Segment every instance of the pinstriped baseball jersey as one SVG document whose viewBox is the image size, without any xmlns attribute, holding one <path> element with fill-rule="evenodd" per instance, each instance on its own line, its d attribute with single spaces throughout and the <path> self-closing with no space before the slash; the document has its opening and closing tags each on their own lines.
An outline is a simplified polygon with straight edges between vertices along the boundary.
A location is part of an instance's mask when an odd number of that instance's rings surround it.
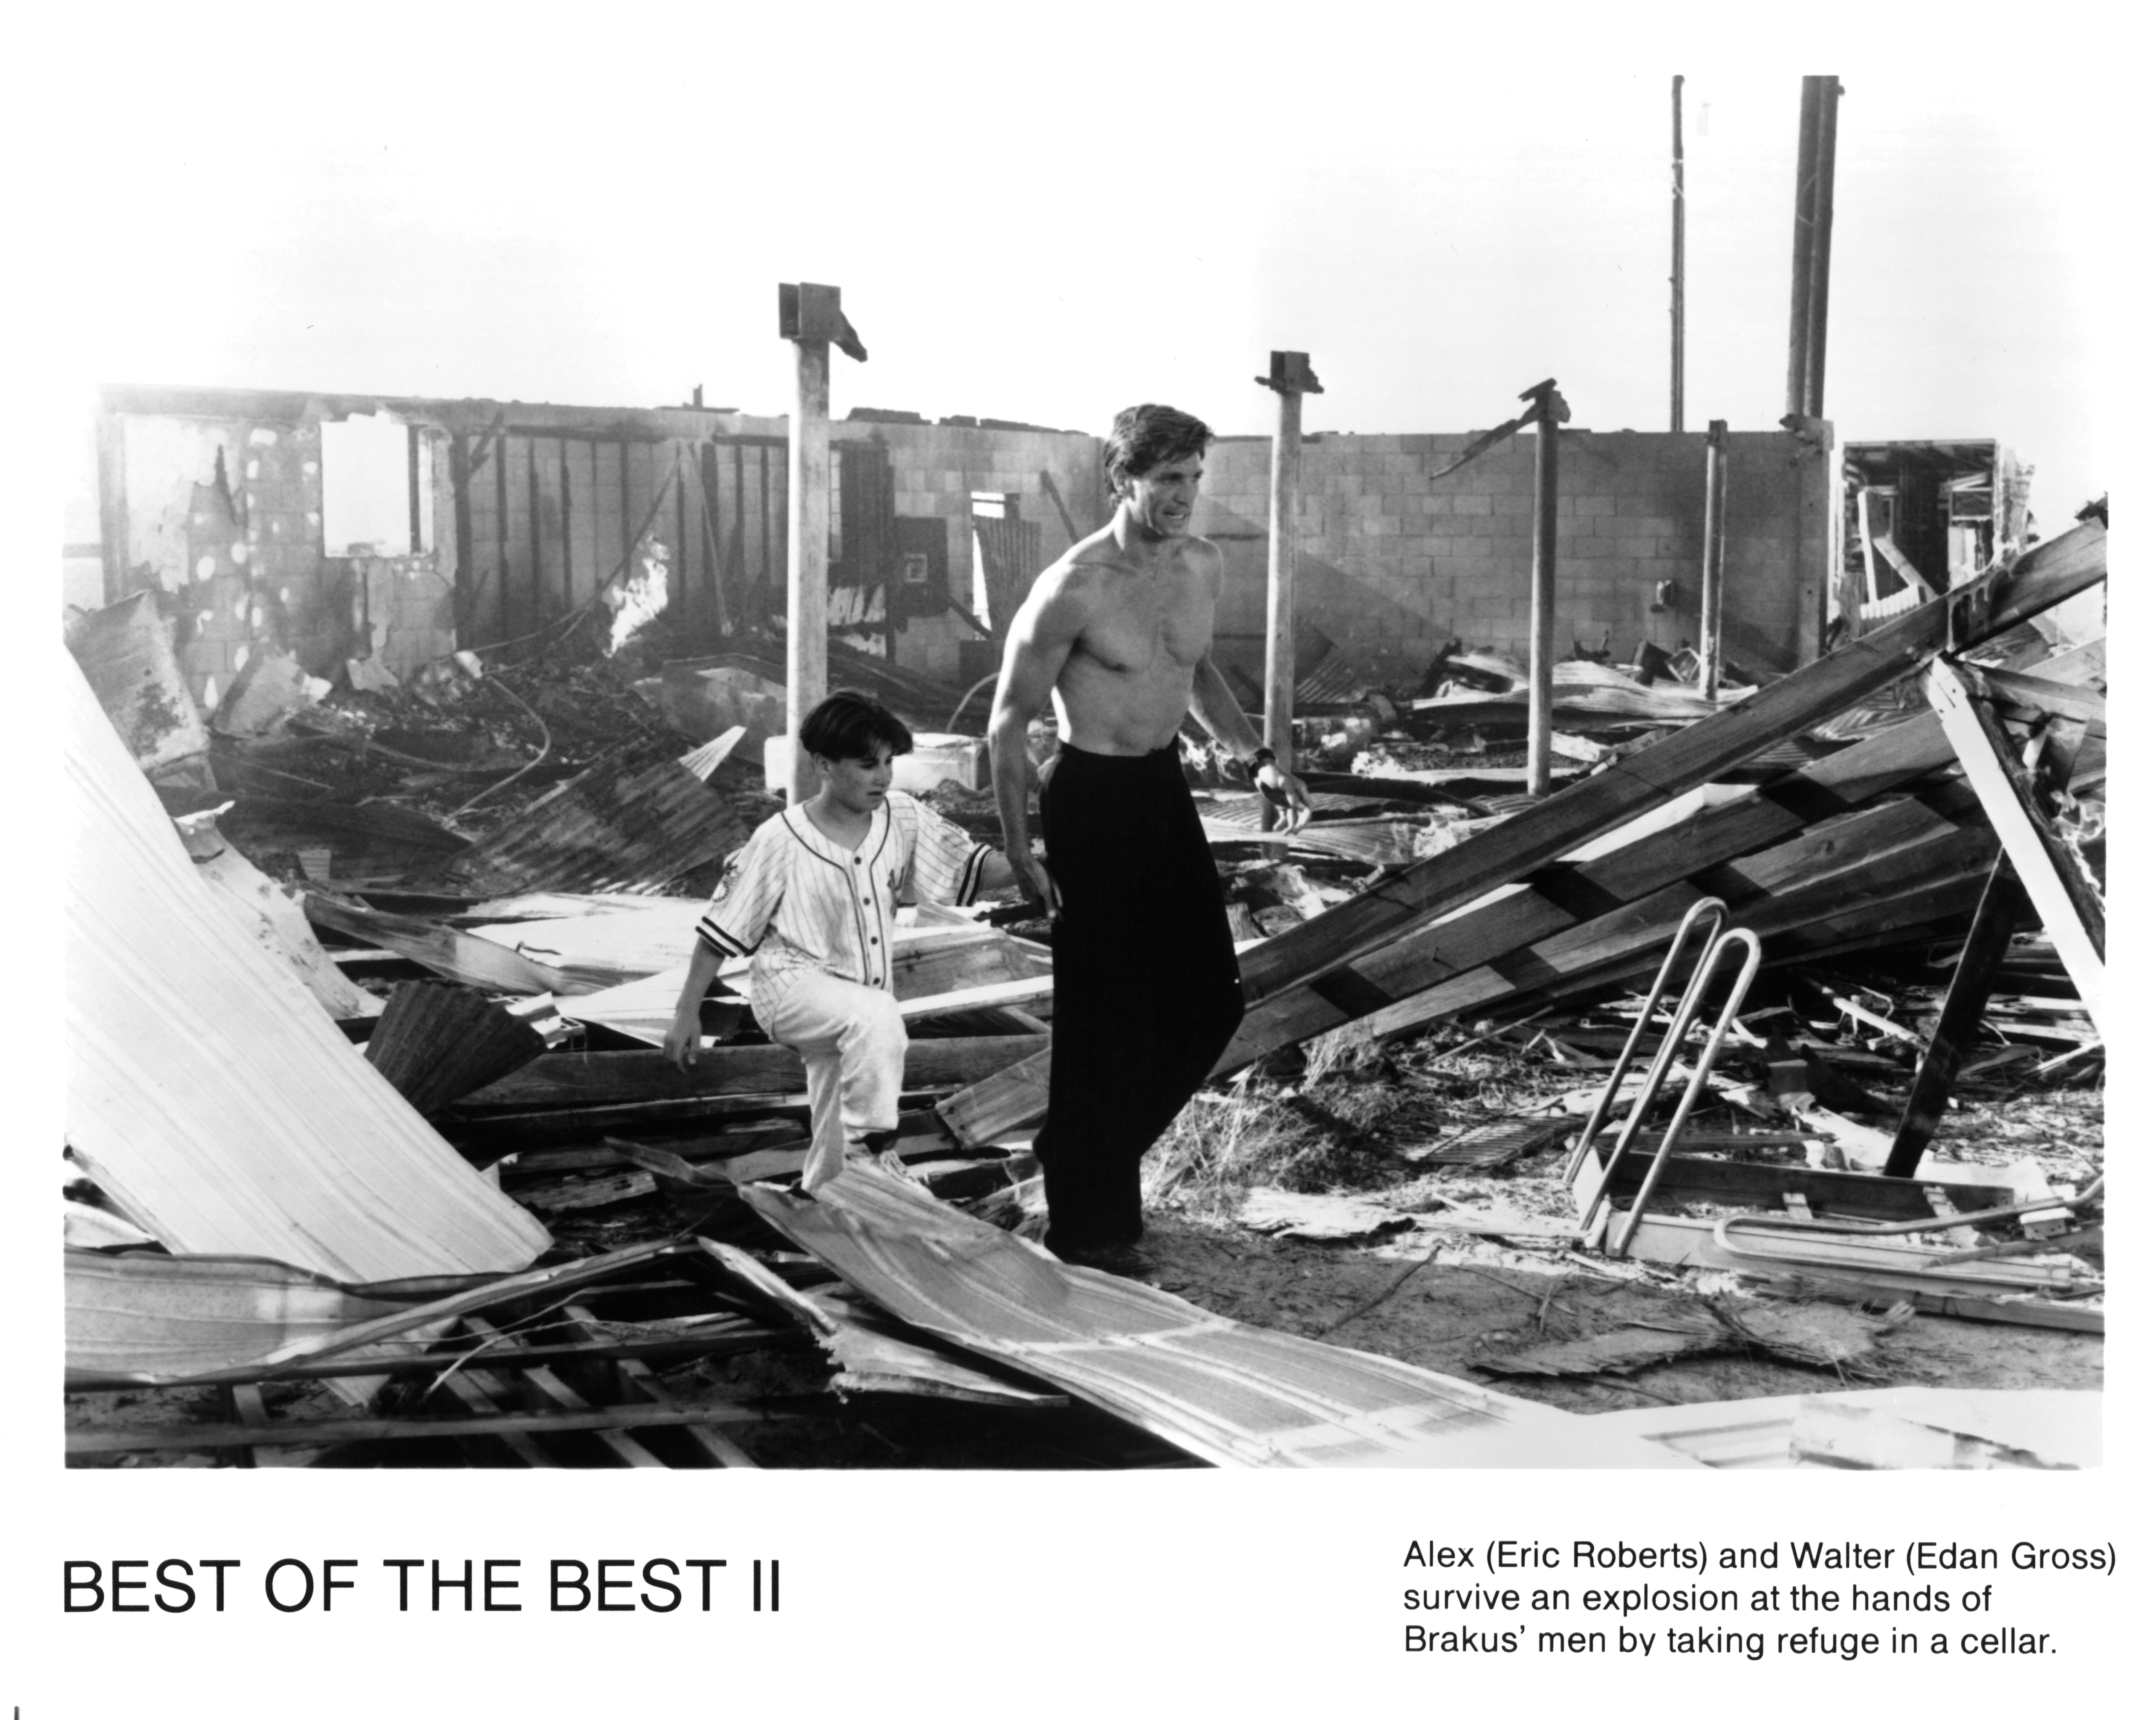
<svg viewBox="0 0 2156 1720">
<path fill-rule="evenodd" d="M 891 943 L 898 896 L 965 906 L 978 894 L 989 848 L 902 791 L 890 791 L 859 848 L 851 852 L 823 835 L 800 805 L 767 819 L 734 857 L 698 927 L 698 937 L 724 958 L 752 955 L 752 999 L 760 983 L 788 970 L 807 968 L 888 991 L 891 984 Z"/>
</svg>

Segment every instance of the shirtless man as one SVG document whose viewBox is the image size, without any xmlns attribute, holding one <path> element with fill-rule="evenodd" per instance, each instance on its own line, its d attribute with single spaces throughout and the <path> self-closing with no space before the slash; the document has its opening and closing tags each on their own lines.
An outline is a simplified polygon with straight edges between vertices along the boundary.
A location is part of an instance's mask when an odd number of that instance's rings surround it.
<svg viewBox="0 0 2156 1720">
<path fill-rule="evenodd" d="M 1242 1018 L 1241 986 L 1217 874 L 1183 778 L 1177 734 L 1187 713 L 1246 764 L 1294 828 L 1308 817 L 1307 794 L 1256 735 L 1209 654 L 1223 573 L 1220 550 L 1190 529 L 1210 432 L 1201 421 L 1170 408 L 1147 403 L 1118 413 L 1102 457 L 1116 515 L 1040 575 L 1012 625 L 990 726 L 994 777 L 1007 851 L 1015 877 L 1055 916 L 1055 1016 L 1048 1114 L 1035 1143 L 1050 1209 L 1049 1246 L 1065 1259 L 1124 1266 L 1142 1233 L 1141 1158 L 1209 1074 Z M 1033 855 L 1026 793 L 1026 728 L 1053 694 L 1062 748 L 1042 774 L 1041 816 L 1048 864 Z"/>
</svg>

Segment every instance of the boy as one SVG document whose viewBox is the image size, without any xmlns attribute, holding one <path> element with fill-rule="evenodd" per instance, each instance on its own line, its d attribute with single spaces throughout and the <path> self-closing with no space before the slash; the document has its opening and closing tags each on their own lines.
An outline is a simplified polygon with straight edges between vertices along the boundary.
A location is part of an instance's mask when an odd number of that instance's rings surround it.
<svg viewBox="0 0 2156 1720">
<path fill-rule="evenodd" d="M 907 1034 L 892 991 L 891 949 L 898 894 L 961 905 L 1012 881 L 1006 859 L 909 795 L 891 789 L 892 757 L 911 750 L 911 732 L 887 709 L 861 692 L 838 691 L 803 719 L 798 742 L 812 759 L 820 785 L 814 798 L 765 821 L 730 863 L 698 927 L 698 942 L 664 1050 L 685 1071 L 697 1052 L 701 1002 L 724 959 L 752 955 L 748 995 L 753 1016 L 772 1040 L 798 1051 L 805 1064 L 811 1112 L 811 1144 L 802 1187 L 812 1191 L 839 1173 L 850 1144 L 871 1151 L 888 1144 L 896 1127 Z"/>
</svg>

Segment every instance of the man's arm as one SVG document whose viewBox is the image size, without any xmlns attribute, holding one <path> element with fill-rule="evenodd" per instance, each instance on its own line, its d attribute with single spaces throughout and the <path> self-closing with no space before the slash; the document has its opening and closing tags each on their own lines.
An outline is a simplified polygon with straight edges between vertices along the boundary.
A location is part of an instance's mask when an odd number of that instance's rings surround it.
<svg viewBox="0 0 2156 1720">
<path fill-rule="evenodd" d="M 1190 708 L 1203 727 L 1240 761 L 1246 762 L 1264 744 L 1208 651 L 1198 664 L 1194 675 Z M 1307 793 L 1298 779 L 1278 761 L 1261 764 L 1252 773 L 1260 790 L 1274 805 L 1287 808 L 1286 829 L 1291 832 L 1308 821 L 1311 813 Z"/>
<path fill-rule="evenodd" d="M 993 781 L 1010 874 L 1027 896 L 1041 901 L 1052 917 L 1060 912 L 1060 896 L 1045 865 L 1034 855 L 1027 803 L 1027 728 L 1044 707 L 1082 632 L 1086 619 L 1082 574 L 1066 564 L 1050 569 L 1036 583 L 1012 624 L 989 724 Z"/>
</svg>

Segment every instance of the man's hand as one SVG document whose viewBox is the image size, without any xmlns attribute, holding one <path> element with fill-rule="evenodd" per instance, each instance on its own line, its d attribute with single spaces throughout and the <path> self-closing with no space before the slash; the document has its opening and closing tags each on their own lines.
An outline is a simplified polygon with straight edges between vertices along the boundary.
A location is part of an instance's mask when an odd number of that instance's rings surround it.
<svg viewBox="0 0 2156 1720">
<path fill-rule="evenodd" d="M 1307 793 L 1298 779 L 1274 762 L 1260 764 L 1255 779 L 1260 792 L 1271 805 L 1285 809 L 1286 816 L 1281 829 L 1291 834 L 1307 824 L 1312 814 Z"/>
<path fill-rule="evenodd" d="M 1060 892 L 1045 864 L 1033 854 L 1029 842 L 1024 848 L 1014 847 L 1005 851 L 1014 880 L 1028 898 L 1042 903 L 1051 921 L 1059 917 L 1061 911 Z"/>
</svg>

